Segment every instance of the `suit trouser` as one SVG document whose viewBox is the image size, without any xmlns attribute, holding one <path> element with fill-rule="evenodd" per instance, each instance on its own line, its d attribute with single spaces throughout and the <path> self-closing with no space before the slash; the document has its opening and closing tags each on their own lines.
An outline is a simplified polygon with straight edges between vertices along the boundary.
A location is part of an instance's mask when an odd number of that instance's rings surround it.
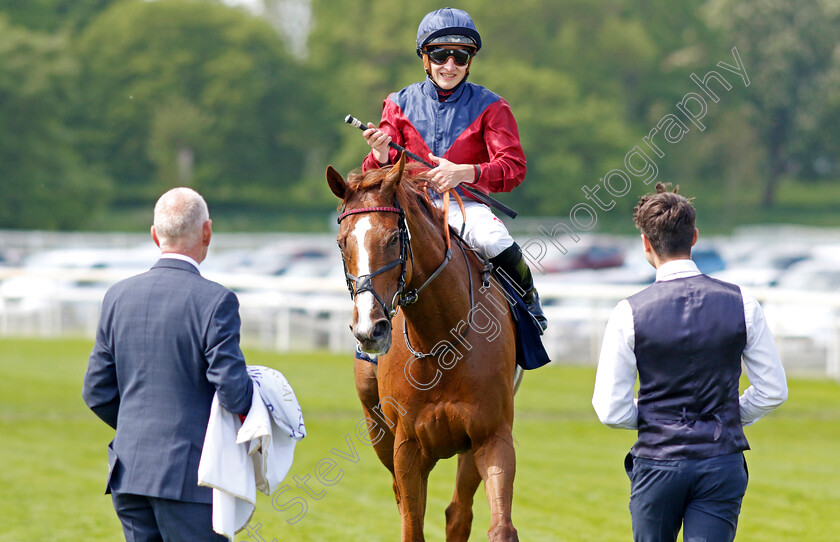
<svg viewBox="0 0 840 542">
<path fill-rule="evenodd" d="M 675 542 L 682 524 L 684 542 L 730 542 L 734 539 L 742 501 L 748 482 L 748 473 L 743 453 L 739 453 L 703 459 L 656 460 L 641 458 L 634 458 L 629 454 L 625 464 L 631 484 L 630 510 L 632 519 L 634 542 Z"/>
<path fill-rule="evenodd" d="M 204 542 L 216 542 L 227 541 L 226 537 L 216 534 L 212 527 L 212 504 L 179 501 L 124 493 L 113 493 L 112 498 L 116 512 L 121 522 L 127 542 Z"/>
</svg>

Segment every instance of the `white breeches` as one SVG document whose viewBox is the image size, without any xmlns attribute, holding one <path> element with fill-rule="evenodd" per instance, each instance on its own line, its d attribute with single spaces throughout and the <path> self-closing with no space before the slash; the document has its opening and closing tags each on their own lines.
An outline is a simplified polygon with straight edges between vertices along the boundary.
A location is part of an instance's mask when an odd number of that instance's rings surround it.
<svg viewBox="0 0 840 542">
<path fill-rule="evenodd" d="M 464 238 L 471 246 L 479 251 L 487 258 L 493 258 L 512 245 L 514 241 L 503 222 L 493 214 L 489 207 L 467 197 L 462 197 L 466 215 L 466 224 L 464 228 Z M 460 232 L 464 221 L 458 202 L 451 198 L 449 206 L 448 222 L 456 231 Z M 436 205 L 442 208 L 443 200 L 435 198 Z"/>
</svg>

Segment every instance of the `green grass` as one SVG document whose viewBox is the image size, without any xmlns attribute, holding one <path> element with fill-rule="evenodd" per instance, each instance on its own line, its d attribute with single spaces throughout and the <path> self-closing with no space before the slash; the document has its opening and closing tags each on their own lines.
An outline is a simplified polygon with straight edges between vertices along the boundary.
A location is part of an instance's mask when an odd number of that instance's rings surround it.
<svg viewBox="0 0 840 542">
<path fill-rule="evenodd" d="M 91 343 L 86 341 L 0 340 L 0 529 L 0 540 L 119 541 L 122 533 L 109 499 L 103 492 L 107 469 L 105 448 L 114 433 L 85 408 L 79 393 Z M 590 405 L 594 370 L 590 368 L 550 366 L 528 374 L 517 397 L 516 443 L 518 460 L 513 515 L 522 541 L 609 541 L 630 539 L 630 520 L 627 508 L 629 484 L 622 466 L 622 458 L 635 439 L 633 432 L 610 430 L 598 424 Z M 318 353 L 283 355 L 248 350 L 249 363 L 272 366 L 282 371 L 293 385 L 303 408 L 309 435 L 298 445 L 294 465 L 286 481 L 293 488 L 276 501 L 279 507 L 296 496 L 307 501 L 307 514 L 292 526 L 287 523 L 301 509 L 275 510 L 269 497 L 261 496 L 251 525 L 261 524 L 260 533 L 264 539 L 304 541 L 391 541 L 399 539 L 399 518 L 392 494 L 390 477 L 371 451 L 353 435 L 361 414 L 352 384 L 352 369 L 349 357 Z M 753 450 L 747 453 L 751 477 L 740 520 L 738 541 L 833 541 L 840 535 L 840 386 L 827 380 L 790 380 L 790 401 L 774 414 L 746 430 Z M 453 491 L 454 459 L 441 462 L 431 475 L 425 535 L 429 541 L 444 540 L 443 512 Z M 333 486 L 323 486 L 314 478 L 315 465 L 324 458 L 336 459 L 342 476 Z M 476 500 L 473 540 L 483 540 L 490 521 L 482 488 Z M 352 442 L 359 457 L 356 463 L 331 455 L 332 448 L 349 453 L 347 440 Z M 306 477 L 318 500 L 296 487 L 292 477 Z M 253 540 L 242 533 L 236 541 Z"/>
</svg>

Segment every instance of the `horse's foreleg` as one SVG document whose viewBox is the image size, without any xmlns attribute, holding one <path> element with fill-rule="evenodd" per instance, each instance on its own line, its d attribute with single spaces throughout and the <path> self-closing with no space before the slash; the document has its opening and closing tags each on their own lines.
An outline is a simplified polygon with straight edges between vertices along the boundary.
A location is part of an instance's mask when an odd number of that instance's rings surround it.
<svg viewBox="0 0 840 542">
<path fill-rule="evenodd" d="M 425 455 L 416 441 L 397 435 L 394 454 L 395 478 L 402 519 L 402 542 L 420 542 L 424 541 L 423 529 L 426 504 L 428 476 L 434 464 L 432 460 Z"/>
<path fill-rule="evenodd" d="M 511 512 L 513 489 L 513 484 L 515 473 L 515 454 L 510 427 L 500 429 L 492 436 L 473 450 L 477 468 L 484 482 L 491 513 L 491 526 L 487 536 L 491 542 L 518 542 L 518 536 L 511 519 Z"/>
<path fill-rule="evenodd" d="M 368 420 L 368 431 L 373 448 L 379 459 L 392 475 L 394 493 L 398 507 L 400 507 L 400 501 L 394 476 L 394 435 L 391 429 L 375 409 L 379 404 L 379 397 L 376 366 L 366 361 L 355 358 L 354 363 L 354 375 L 357 392 L 362 404 L 364 415 Z"/>
<path fill-rule="evenodd" d="M 456 478 L 456 486 L 453 498 L 446 510 L 446 542 L 466 542 L 470 535 L 473 516 L 472 510 L 474 495 L 482 479 L 477 469 L 472 451 L 459 454 Z"/>
</svg>

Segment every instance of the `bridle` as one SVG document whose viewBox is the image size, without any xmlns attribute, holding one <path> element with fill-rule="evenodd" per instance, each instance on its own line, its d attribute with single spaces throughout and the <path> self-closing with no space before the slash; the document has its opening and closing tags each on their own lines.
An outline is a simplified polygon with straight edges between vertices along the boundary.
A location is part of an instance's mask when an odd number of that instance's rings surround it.
<svg viewBox="0 0 840 542">
<path fill-rule="evenodd" d="M 351 299 L 364 292 L 370 292 L 382 308 L 390 322 L 397 313 L 399 307 L 409 305 L 417 301 L 420 292 L 441 273 L 451 259 L 451 249 L 448 245 L 444 260 L 435 271 L 419 288 L 406 291 L 406 280 L 407 264 L 409 260 L 414 261 L 404 212 L 396 202 L 394 206 L 378 206 L 353 209 L 342 212 L 337 219 L 338 223 L 349 216 L 363 213 L 386 212 L 398 214 L 398 231 L 400 247 L 400 253 L 398 258 L 382 266 L 371 273 L 357 277 L 348 271 L 346 261 L 342 251 L 342 260 L 347 284 Z M 372 283 L 373 278 L 392 269 L 400 265 L 400 275 L 398 281 L 398 287 L 389 305 L 385 303 L 379 294 L 374 289 Z"/>
<path fill-rule="evenodd" d="M 452 255 L 450 235 L 454 235 L 458 241 L 457 245 L 463 254 L 469 279 L 469 291 L 470 309 L 467 325 L 455 338 L 458 343 L 462 343 L 472 327 L 475 302 L 471 269 L 467 251 L 477 254 L 485 263 L 481 271 L 483 288 L 489 288 L 489 277 L 492 265 L 471 248 L 466 248 L 467 244 L 460 235 L 448 227 L 449 192 L 443 194 L 446 253 L 443 261 L 419 288 L 405 291 L 406 284 L 405 280 L 408 260 L 411 260 L 413 266 L 413 255 L 404 211 L 397 202 L 392 206 L 377 206 L 346 210 L 341 213 L 336 221 L 340 224 L 343 219 L 355 214 L 377 212 L 387 212 L 399 214 L 398 225 L 400 248 L 400 257 L 371 273 L 357 277 L 349 272 L 342 252 L 342 258 L 348 289 L 352 300 L 360 293 L 371 292 L 387 316 L 389 323 L 397 313 L 400 306 L 406 306 L 416 302 L 421 291 L 437 277 L 450 262 Z M 371 279 L 376 276 L 396 267 L 398 264 L 401 270 L 397 290 L 389 306 L 385 304 L 381 297 L 373 288 Z M 416 350 L 410 343 L 406 321 L 403 319 L 403 333 L 407 350 L 418 359 L 434 356 L 433 352 L 425 353 Z M 456 193 L 456 198 L 465 216 L 463 205 Z"/>
</svg>

